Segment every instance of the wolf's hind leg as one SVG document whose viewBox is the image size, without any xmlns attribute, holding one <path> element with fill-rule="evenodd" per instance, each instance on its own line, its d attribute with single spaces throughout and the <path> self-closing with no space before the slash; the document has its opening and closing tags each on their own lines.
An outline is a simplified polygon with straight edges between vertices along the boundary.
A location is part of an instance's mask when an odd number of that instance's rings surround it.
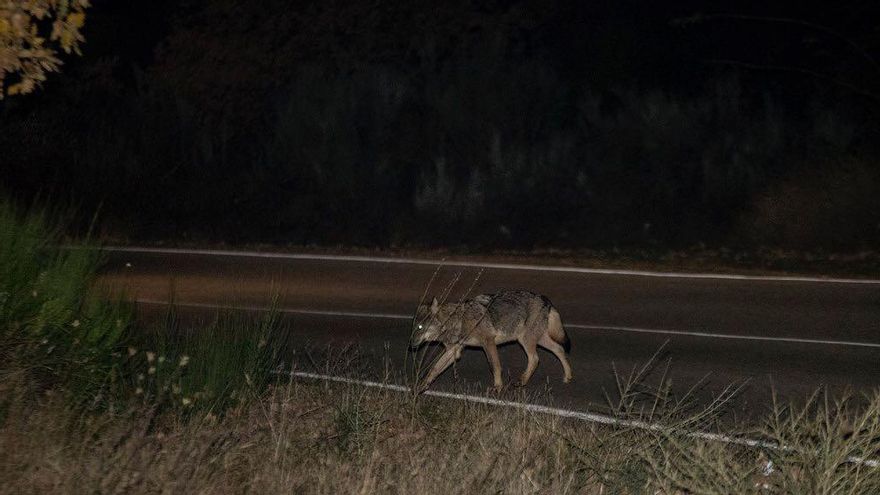
<svg viewBox="0 0 880 495">
<path fill-rule="evenodd" d="M 561 362 L 564 372 L 564 383 L 569 383 L 572 378 L 572 372 L 566 355 L 563 347 L 552 339 L 547 333 L 544 333 L 537 344 L 551 351 Z"/>
<path fill-rule="evenodd" d="M 525 386 L 528 382 L 536 369 L 539 361 L 539 357 L 537 351 L 537 343 L 532 340 L 527 336 L 526 336 L 518 341 L 523 348 L 527 357 L 527 366 L 520 378 L 520 386 Z"/>
</svg>

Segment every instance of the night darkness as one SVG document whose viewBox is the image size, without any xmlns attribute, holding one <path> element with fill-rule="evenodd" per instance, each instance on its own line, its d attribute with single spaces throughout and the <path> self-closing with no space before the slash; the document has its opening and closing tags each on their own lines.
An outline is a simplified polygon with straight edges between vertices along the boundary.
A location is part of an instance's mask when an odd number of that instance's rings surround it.
<svg viewBox="0 0 880 495">
<path fill-rule="evenodd" d="M 869 1 L 772 3 L 760 2 L 315 2 L 203 0 L 147 2 L 95 1 L 86 22 L 83 58 L 67 57 L 61 73 L 52 75 L 39 93 L 0 102 L 0 186 L 19 203 L 74 207 L 88 219 L 98 208 L 104 234 L 136 240 L 377 246 L 468 246 L 472 248 L 592 247 L 636 246 L 664 249 L 704 244 L 749 249 L 763 246 L 850 251 L 880 247 L 880 20 Z"/>
<path fill-rule="evenodd" d="M 0 493 L 402 493 L 880 494 L 880 9 L 878 0 L 822 1 L 685 0 L 413 0 L 402 2 L 323 0 L 0 0 Z"/>
</svg>

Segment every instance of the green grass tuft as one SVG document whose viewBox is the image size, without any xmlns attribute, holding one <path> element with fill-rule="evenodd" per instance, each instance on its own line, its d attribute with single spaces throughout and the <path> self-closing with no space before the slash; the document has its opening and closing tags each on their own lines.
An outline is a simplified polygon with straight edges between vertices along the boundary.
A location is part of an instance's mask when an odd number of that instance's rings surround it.
<svg viewBox="0 0 880 495">
<path fill-rule="evenodd" d="M 60 249 L 60 228 L 48 222 L 46 213 L 22 214 L 6 201 L 0 201 L 0 353 L 0 374 L 20 373 L 22 379 L 40 390 L 60 386 L 69 396 L 71 402 L 78 406 L 105 406 L 119 390 L 120 352 L 132 320 L 131 307 L 121 302 L 109 301 L 89 289 L 102 260 L 101 253 L 95 248 Z"/>
</svg>

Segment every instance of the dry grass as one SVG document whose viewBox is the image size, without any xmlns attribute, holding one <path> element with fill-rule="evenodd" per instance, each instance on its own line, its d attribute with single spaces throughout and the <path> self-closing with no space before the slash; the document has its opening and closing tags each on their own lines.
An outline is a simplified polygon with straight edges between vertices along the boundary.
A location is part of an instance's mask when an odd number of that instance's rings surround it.
<svg viewBox="0 0 880 495">
<path fill-rule="evenodd" d="M 48 399 L 33 415 L 15 409 L 0 432 L 0 478 L 7 493 L 183 493 L 190 492 L 213 493 L 389 493 L 533 492 L 537 490 L 564 493 L 587 486 L 590 476 L 578 470 L 577 453 L 562 436 L 551 433 L 563 427 L 559 422 L 471 405 L 413 402 L 410 397 L 386 391 L 293 382 L 274 387 L 265 399 L 229 411 L 222 419 L 205 413 L 185 423 L 173 417 L 154 418 L 149 409 L 137 409 L 121 416 L 102 415 L 77 418 L 67 413 L 64 405 Z"/>
<path fill-rule="evenodd" d="M 0 493 L 18 493 L 574 493 L 877 493 L 880 483 L 879 469 L 852 462 L 852 457 L 868 455 L 880 442 L 880 395 L 869 397 L 867 402 L 814 400 L 796 410 L 779 406 L 762 429 L 764 438 L 791 447 L 787 450 L 756 449 L 687 437 L 680 427 L 705 421 L 715 413 L 707 408 L 684 415 L 675 403 L 663 399 L 655 409 L 642 407 L 623 379 L 622 417 L 662 420 L 671 427 L 656 431 L 603 426 L 485 405 L 443 400 L 354 385 L 292 380 L 274 384 L 258 399 L 240 403 L 219 417 L 206 410 L 185 416 L 173 411 L 158 412 L 143 403 L 122 413 L 84 413 L 71 411 L 59 393 L 37 399 L 21 397 L 11 401 L 0 429 Z M 765 475 L 768 459 L 773 461 L 773 472 Z"/>
</svg>

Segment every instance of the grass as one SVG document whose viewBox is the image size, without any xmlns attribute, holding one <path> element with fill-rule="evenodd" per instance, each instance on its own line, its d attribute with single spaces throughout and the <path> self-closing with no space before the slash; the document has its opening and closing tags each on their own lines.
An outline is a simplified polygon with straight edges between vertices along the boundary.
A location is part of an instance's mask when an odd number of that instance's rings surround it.
<svg viewBox="0 0 880 495">
<path fill-rule="evenodd" d="M 136 378 L 147 402 L 164 396 L 174 404 L 188 410 L 199 409 L 221 414 L 227 409 L 242 401 L 246 401 L 267 388 L 278 365 L 280 344 L 287 336 L 273 302 L 269 312 L 258 316 L 250 316 L 228 311 L 216 314 L 213 318 L 184 324 L 178 319 L 175 306 L 170 306 L 163 323 L 145 328 L 139 324 L 141 333 L 140 346 L 130 348 L 135 356 L 140 355 L 146 360 L 147 374 L 139 373 Z"/>
<path fill-rule="evenodd" d="M 277 338 L 283 338 L 277 312 L 249 319 L 233 315 L 221 315 L 197 331 L 181 327 L 174 313 L 170 312 L 164 323 L 149 329 L 141 328 L 134 319 L 132 305 L 91 289 L 102 258 L 100 251 L 94 248 L 60 249 L 60 230 L 41 213 L 24 214 L 5 202 L 0 203 L 0 374 L 0 418 L 18 395 L 32 400 L 44 393 L 62 393 L 67 406 L 80 413 L 86 410 L 122 410 L 138 403 L 165 408 L 202 409 L 220 413 L 239 402 L 249 400 L 253 391 L 265 391 L 277 357 Z"/>
<path fill-rule="evenodd" d="M 880 469 L 859 461 L 880 455 L 880 390 L 863 397 L 831 397 L 819 393 L 795 406 L 778 403 L 756 428 L 720 421 L 735 389 L 728 389 L 709 404 L 696 402 L 691 393 L 676 397 L 666 385 L 666 371 L 655 381 L 653 362 L 629 373 L 617 373 L 618 387 L 607 399 L 616 418 L 631 420 L 615 425 L 598 425 L 514 409 L 435 398 L 349 384 L 296 380 L 276 374 L 284 331 L 275 312 L 253 318 L 224 313 L 199 324 L 183 324 L 171 310 L 163 323 L 141 329 L 127 305 L 90 295 L 88 288 L 101 258 L 96 250 L 57 251 L 57 233 L 41 215 L 23 215 L 0 203 L 1 332 L 0 349 L 0 493 L 286 493 L 880 493 Z M 301 364 L 341 376 L 363 368 L 353 348 L 343 352 L 328 351 L 325 359 Z M 690 435 L 693 430 L 748 433 L 777 448 L 743 446 Z M 394 368 L 387 363 L 383 381 L 408 381 L 387 371 Z M 536 398 L 518 390 L 510 399 L 530 402 Z M 638 422 L 661 424 L 660 428 L 640 428 Z"/>
<path fill-rule="evenodd" d="M 77 417 L 56 397 L 45 398 L 37 409 L 25 410 L 16 403 L 0 430 L 0 477 L 9 493 L 155 492 L 256 493 L 476 493 L 876 493 L 880 479 L 878 469 L 848 461 L 853 454 L 865 455 L 880 438 L 877 415 L 880 396 L 871 396 L 870 407 L 850 410 L 841 402 L 814 401 L 794 409 L 778 406 L 761 429 L 787 450 L 756 449 L 688 437 L 673 428 L 655 431 L 624 427 L 605 427 L 492 406 L 420 397 L 379 389 L 311 381 L 280 380 L 256 400 L 235 404 L 222 416 L 203 409 L 184 417 L 172 410 L 159 414 L 147 405 L 112 414 L 108 412 Z M 685 422 L 688 418 L 671 409 L 662 413 L 665 418 Z"/>
<path fill-rule="evenodd" d="M 90 292 L 90 285 L 101 260 L 100 252 L 92 249 L 60 250 L 56 248 L 59 229 L 51 225 L 42 213 L 23 215 L 7 203 L 0 202 L 0 341 L 0 378 L 26 381 L 38 388 L 62 387 L 73 403 L 95 405 L 105 404 L 111 394 L 118 391 L 118 351 L 131 321 L 130 307 L 118 302 L 108 302 L 103 298 Z"/>
</svg>

